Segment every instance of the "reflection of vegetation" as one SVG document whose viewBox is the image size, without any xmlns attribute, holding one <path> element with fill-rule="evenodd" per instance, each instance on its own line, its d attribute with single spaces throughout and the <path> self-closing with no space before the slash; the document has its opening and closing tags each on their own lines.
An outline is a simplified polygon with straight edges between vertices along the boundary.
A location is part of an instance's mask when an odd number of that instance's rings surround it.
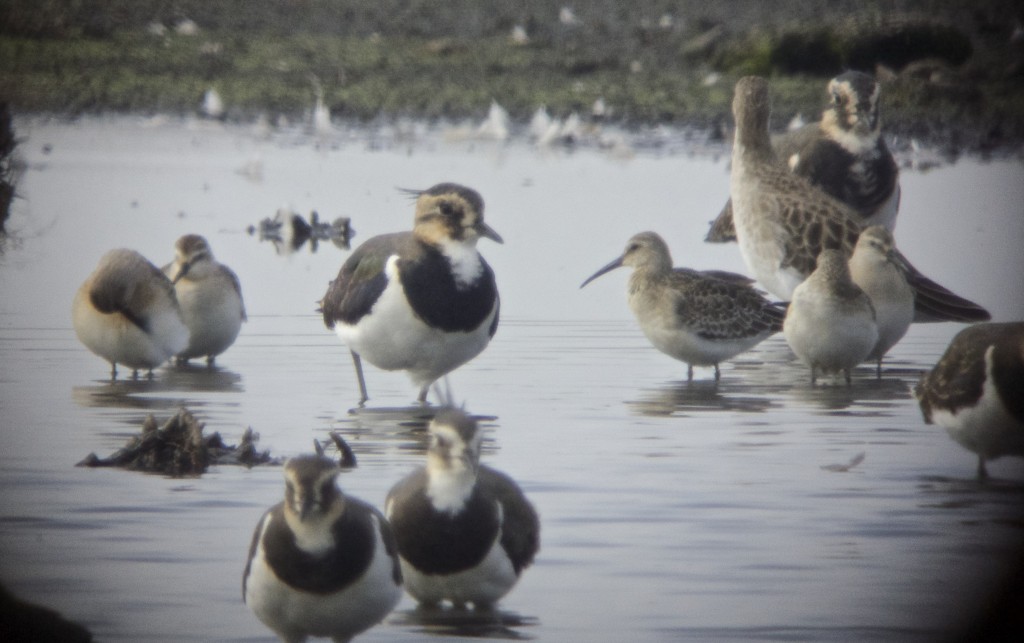
<svg viewBox="0 0 1024 643">
<path fill-rule="evenodd" d="M 311 74 L 322 81 L 326 102 L 336 116 L 359 118 L 406 115 L 425 118 L 481 116 L 494 98 L 522 122 L 541 104 L 557 115 L 586 110 L 600 96 L 615 110 L 613 118 L 629 123 L 675 122 L 701 126 L 728 120 L 732 80 L 745 72 L 776 76 L 775 110 L 780 122 L 821 102 L 823 79 L 849 66 L 874 71 L 878 63 L 896 72 L 885 85 L 887 130 L 922 137 L 958 133 L 968 146 L 1024 139 L 1024 85 L 1011 34 L 1019 10 L 998 0 L 964 3 L 909 0 L 900 6 L 920 13 L 895 16 L 872 3 L 839 1 L 810 16 L 805 3 L 764 3 L 754 0 L 725 3 L 648 0 L 577 3 L 575 24 L 558 21 L 563 0 L 452 0 L 442 3 L 412 0 L 176 0 L 7 0 L 0 14 L 0 90 L 18 109 L 77 112 L 107 110 L 192 111 L 207 87 L 215 86 L 235 116 L 266 112 L 297 116 L 312 106 Z M 527 39 L 514 42 L 511 31 L 518 25 Z M 931 67 L 913 66 L 924 58 L 934 61 Z"/>
<path fill-rule="evenodd" d="M 6 102 L 0 102 L 0 235 L 5 233 L 5 223 L 9 215 L 10 207 L 14 197 L 14 186 L 15 180 L 13 166 L 14 161 L 13 154 L 17 144 L 14 134 L 10 112 Z"/>
</svg>

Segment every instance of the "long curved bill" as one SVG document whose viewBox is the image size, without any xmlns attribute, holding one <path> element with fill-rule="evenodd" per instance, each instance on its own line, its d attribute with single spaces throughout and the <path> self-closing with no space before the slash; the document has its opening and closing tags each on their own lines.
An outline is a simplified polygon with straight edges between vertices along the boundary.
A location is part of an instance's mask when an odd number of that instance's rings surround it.
<svg viewBox="0 0 1024 643">
<path fill-rule="evenodd" d="M 592 275 L 583 282 L 580 287 L 581 289 L 592 281 L 605 274 L 613 270 L 622 266 L 622 257 L 619 257 L 607 264 Z"/>
</svg>

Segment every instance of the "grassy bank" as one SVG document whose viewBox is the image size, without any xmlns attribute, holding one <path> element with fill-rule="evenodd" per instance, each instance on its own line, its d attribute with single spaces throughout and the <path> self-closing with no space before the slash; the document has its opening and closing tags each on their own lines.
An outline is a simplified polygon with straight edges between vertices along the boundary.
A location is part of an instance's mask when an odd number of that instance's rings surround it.
<svg viewBox="0 0 1024 643">
<path fill-rule="evenodd" d="M 586 110 L 602 96 L 619 122 L 711 126 L 728 121 L 732 84 L 739 75 L 754 73 L 772 76 L 778 123 L 799 112 L 813 119 L 827 78 L 848 67 L 883 71 L 886 128 L 889 132 L 970 149 L 1020 145 L 1024 138 L 1024 75 L 1019 60 L 1024 44 L 1010 42 L 1016 10 L 995 1 L 964 10 L 955 2 L 831 3 L 832 14 L 796 14 L 802 3 L 578 2 L 575 20 L 559 20 L 561 2 L 526 0 L 519 2 L 316 1 L 308 0 L 198 2 L 10 0 L 0 12 L 0 92 L 17 112 L 83 113 L 113 111 L 185 113 L 195 111 L 206 88 L 217 88 L 231 117 L 248 118 L 257 114 L 301 116 L 312 106 L 314 77 L 334 117 L 360 119 L 403 116 L 427 119 L 481 117 L 495 99 L 522 122 L 541 104 L 557 115 Z M 517 25 L 526 33 L 526 41 L 512 39 Z"/>
</svg>

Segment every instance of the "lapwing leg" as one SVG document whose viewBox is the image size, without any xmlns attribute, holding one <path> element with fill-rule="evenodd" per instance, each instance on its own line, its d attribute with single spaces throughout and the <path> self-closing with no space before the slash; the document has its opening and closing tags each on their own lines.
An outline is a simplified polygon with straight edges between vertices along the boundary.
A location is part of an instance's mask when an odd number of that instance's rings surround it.
<svg viewBox="0 0 1024 643">
<path fill-rule="evenodd" d="M 720 380 L 720 369 L 718 363 L 714 364 L 714 372 L 715 380 L 716 382 Z"/>
<path fill-rule="evenodd" d="M 138 370 L 139 369 L 133 369 L 132 374 L 132 378 L 133 380 L 137 380 L 139 375 Z"/>
<path fill-rule="evenodd" d="M 153 370 L 152 369 L 148 369 L 146 377 L 148 380 L 152 380 L 154 376 L 153 374 Z"/>
<path fill-rule="evenodd" d="M 882 369 L 882 358 L 880 357 L 877 362 L 876 373 L 876 379 L 881 379 Z"/>
<path fill-rule="evenodd" d="M 977 471 L 977 475 L 979 480 L 984 481 L 988 479 L 988 475 L 987 470 L 985 464 L 985 460 L 983 456 L 979 456 L 978 463 Z"/>
<path fill-rule="evenodd" d="M 211 370 L 214 368 L 215 360 L 215 356 L 211 355 L 209 356 L 208 356 L 206 361 L 208 369 Z"/>
<path fill-rule="evenodd" d="M 816 384 L 817 375 L 815 366 L 813 364 L 811 367 L 811 384 L 814 385 Z"/>
<path fill-rule="evenodd" d="M 112 362 L 111 365 L 111 380 L 116 380 L 117 378 L 117 373 L 116 362 Z"/>
<path fill-rule="evenodd" d="M 852 384 L 852 380 L 851 369 L 843 369 L 843 372 L 847 386 L 851 386 Z"/>
<path fill-rule="evenodd" d="M 350 351 L 353 361 L 359 385 L 361 397 L 359 401 L 359 405 L 364 405 L 368 398 L 360 356 L 353 351 Z"/>
<path fill-rule="evenodd" d="M 421 388 L 419 394 L 417 398 L 417 402 L 421 405 L 427 405 L 427 397 L 429 388 L 429 384 Z"/>
<path fill-rule="evenodd" d="M 689 364 L 688 363 L 687 374 L 687 380 L 692 382 L 693 378 L 693 373 L 694 375 L 693 366 Z"/>
</svg>

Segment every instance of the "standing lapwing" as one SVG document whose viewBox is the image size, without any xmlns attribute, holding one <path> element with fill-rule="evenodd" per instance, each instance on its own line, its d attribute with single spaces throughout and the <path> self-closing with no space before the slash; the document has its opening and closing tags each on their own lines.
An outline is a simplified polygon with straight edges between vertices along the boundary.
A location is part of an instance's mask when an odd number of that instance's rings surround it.
<svg viewBox="0 0 1024 643">
<path fill-rule="evenodd" d="M 978 478 L 987 478 L 985 461 L 1007 455 L 1024 456 L 1024 322 L 976 324 L 960 331 L 954 338 L 934 368 L 924 376 L 916 388 L 915 393 L 926 423 L 942 425 L 955 441 L 978 455 Z"/>
<path fill-rule="evenodd" d="M 479 463 L 482 435 L 476 420 L 461 410 L 446 407 L 436 415 L 429 425 L 430 439 L 426 466 L 416 470 L 393 486 L 387 497 L 385 510 L 395 532 L 406 589 L 421 604 L 433 606 L 447 600 L 458 607 L 473 603 L 474 609 L 488 609 L 512 589 L 524 569 L 531 564 L 539 547 L 539 519 L 533 507 L 515 482 L 504 474 Z"/>
<path fill-rule="evenodd" d="M 402 578 L 392 531 L 381 513 L 365 502 L 343 493 L 337 485 L 338 464 L 321 455 L 308 455 L 289 459 L 285 465 L 285 499 L 267 511 L 256 527 L 243 577 L 243 600 L 259 619 L 283 640 L 292 643 L 304 641 L 308 636 L 330 637 L 335 641 L 346 641 L 383 620 L 401 599 Z"/>
<path fill-rule="evenodd" d="M 419 401 L 424 404 L 430 384 L 481 353 L 496 332 L 499 316 L 499 298 L 493 271 L 475 247 L 481 236 L 502 243 L 501 237 L 484 222 L 484 203 L 477 191 L 452 183 L 441 183 L 417 194 L 413 231 L 380 235 L 367 240 L 348 257 L 320 303 L 325 325 L 335 331 L 352 352 L 363 404 L 368 398 L 361 363 L 361 357 L 383 370 L 405 370 L 419 389 Z"/>
</svg>

